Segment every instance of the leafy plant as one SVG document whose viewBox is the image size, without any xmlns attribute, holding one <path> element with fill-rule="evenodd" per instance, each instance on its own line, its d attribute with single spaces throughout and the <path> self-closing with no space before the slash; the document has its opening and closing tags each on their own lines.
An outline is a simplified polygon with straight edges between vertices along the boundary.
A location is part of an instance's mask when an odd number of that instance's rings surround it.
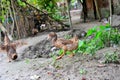
<svg viewBox="0 0 120 80">
<path fill-rule="evenodd" d="M 120 33 L 117 29 L 113 28 L 108 24 L 106 26 L 100 25 L 102 26 L 97 26 L 93 28 L 92 28 L 89 30 L 88 31 L 86 37 L 86 39 L 84 40 L 80 40 L 78 45 L 79 45 L 77 50 L 75 51 L 79 53 L 83 53 L 87 54 L 85 53 L 92 55 L 94 55 L 96 51 L 105 47 L 109 47 L 114 44 L 118 45 L 119 44 L 120 34 Z"/>
<path fill-rule="evenodd" d="M 75 51 L 75 53 L 84 53 L 86 50 L 87 46 L 86 41 L 82 40 L 79 40 L 78 45 L 78 47 Z"/>
<path fill-rule="evenodd" d="M 56 66 L 55 65 L 56 61 L 56 56 L 53 56 L 52 59 L 52 65 Z"/>
<path fill-rule="evenodd" d="M 42 9 L 43 11 L 47 11 L 47 12 L 50 16 L 56 20 L 62 20 L 63 18 L 64 17 L 60 16 L 58 7 L 57 6 L 57 2 L 60 0 L 28 0 L 26 1 L 32 5 L 35 5 L 33 6 L 39 9 Z"/>
<path fill-rule="evenodd" d="M 26 7 L 26 4 L 20 0 L 17 0 L 18 4 L 23 7 Z"/>
<path fill-rule="evenodd" d="M 0 6 L 1 4 L 0 8 L 1 12 L 0 10 L 0 20 L 3 24 L 5 20 L 5 16 L 8 12 L 10 5 L 10 1 L 8 0 L 0 0 Z"/>
<path fill-rule="evenodd" d="M 118 63 L 119 61 L 119 57 L 117 52 L 113 52 L 115 53 L 109 53 L 105 54 L 105 63 Z"/>
</svg>

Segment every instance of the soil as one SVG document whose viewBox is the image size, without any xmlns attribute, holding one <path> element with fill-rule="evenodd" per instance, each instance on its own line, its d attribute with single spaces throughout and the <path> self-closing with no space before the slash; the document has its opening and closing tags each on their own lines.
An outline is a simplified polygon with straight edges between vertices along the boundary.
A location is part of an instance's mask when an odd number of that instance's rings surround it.
<svg viewBox="0 0 120 80">
<path fill-rule="evenodd" d="M 56 61 L 53 57 L 51 57 L 52 54 L 56 54 L 57 56 L 58 50 L 59 49 L 51 50 L 54 48 L 48 40 L 46 39 L 49 32 L 43 32 L 34 37 L 30 37 L 25 39 L 22 39 L 29 44 L 16 49 L 19 56 L 18 59 L 9 63 L 7 61 L 7 57 L 5 53 L 6 52 L 1 52 L 0 55 L 0 80 L 120 80 L 120 75 L 119 77 L 120 71 L 120 65 L 118 64 L 108 63 L 110 64 L 104 64 L 104 55 L 108 52 L 114 52 L 116 49 L 116 47 L 110 47 L 99 50 L 94 57 L 87 55 L 75 54 L 75 56 L 71 58 L 66 55 L 61 59 Z M 79 21 L 80 21 L 78 17 L 72 17 L 74 29 L 78 30 L 72 34 L 72 35 L 76 35 L 74 33 L 77 33 L 78 35 L 82 33 L 82 31 L 86 31 L 94 26 L 100 25 L 105 23 L 96 21 L 84 23 L 80 23 Z M 59 37 L 63 37 L 68 34 L 71 34 L 72 31 L 60 31 L 62 32 L 57 32 L 57 33 Z M 119 51 L 120 48 L 118 47 L 117 47 Z M 78 16 L 78 14 L 75 15 Z M 80 37 L 79 37 L 80 39 L 82 38 Z"/>
</svg>

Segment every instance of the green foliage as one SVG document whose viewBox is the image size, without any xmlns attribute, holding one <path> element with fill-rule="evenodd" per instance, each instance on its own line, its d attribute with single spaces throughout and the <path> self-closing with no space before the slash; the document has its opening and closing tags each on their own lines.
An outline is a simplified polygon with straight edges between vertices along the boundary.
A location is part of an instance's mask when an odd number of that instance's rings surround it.
<svg viewBox="0 0 120 80">
<path fill-rule="evenodd" d="M 57 55 L 62 55 L 63 51 L 61 48 L 59 51 L 59 54 Z M 71 54 L 71 52 L 69 51 L 67 51 L 66 54 Z"/>
<path fill-rule="evenodd" d="M 0 10 L 0 20 L 3 24 L 4 23 L 5 17 L 5 16 L 8 12 L 9 6 L 10 8 L 10 4 L 9 0 L 0 0 L 0 6 L 1 4 L 0 8 L 1 12 Z"/>
<path fill-rule="evenodd" d="M 111 32 L 110 39 L 112 44 L 119 44 L 120 36 L 120 31 L 119 33 L 118 29 L 115 29 L 111 30 L 110 34 Z"/>
<path fill-rule="evenodd" d="M 61 21 L 65 19 L 66 18 L 68 17 L 61 16 L 58 12 L 55 13 L 51 16 L 57 21 L 61 20 Z"/>
<path fill-rule="evenodd" d="M 26 7 L 26 4 L 20 0 L 17 0 L 18 4 L 23 7 Z"/>
<path fill-rule="evenodd" d="M 82 53 L 87 54 L 94 55 L 96 51 L 105 47 L 109 47 L 114 44 L 117 45 L 119 44 L 120 37 L 120 33 L 117 29 L 113 28 L 111 28 L 109 24 L 105 26 L 103 26 L 103 25 L 95 27 L 89 30 L 88 31 L 86 37 L 86 39 L 84 40 L 80 40 L 78 45 L 79 45 L 77 50 L 75 51 L 78 53 Z"/>
<path fill-rule="evenodd" d="M 118 63 L 119 61 L 119 57 L 117 52 L 113 52 L 115 53 L 106 53 L 104 57 L 105 57 L 105 63 Z"/>
<path fill-rule="evenodd" d="M 8 16 L 9 14 L 9 10 L 11 7 L 11 3 L 10 5 L 11 1 L 9 0 L 0 0 L 0 6 L 1 4 L 0 9 L 0 20 L 3 24 L 4 22 L 7 14 Z M 26 6 L 25 3 L 24 3 L 19 0 L 17 0 L 18 4 L 21 6 L 25 7 Z"/>
<path fill-rule="evenodd" d="M 79 40 L 78 45 L 77 51 L 76 49 L 75 52 L 80 53 L 84 53 L 87 47 L 86 42 L 83 40 Z"/>
<path fill-rule="evenodd" d="M 35 7 L 41 10 L 41 9 L 47 11 L 48 14 L 56 20 L 63 20 L 63 18 L 64 17 L 60 16 L 58 7 L 57 6 L 57 2 L 60 0 L 28 0 L 26 1 L 32 5 L 34 5 L 34 7 Z"/>
<path fill-rule="evenodd" d="M 63 51 L 61 48 L 59 51 L 59 55 L 60 55 L 64 52 Z"/>
<path fill-rule="evenodd" d="M 56 55 L 52 56 L 52 63 L 50 64 L 55 65 L 56 61 L 56 56 L 54 56 Z"/>
<path fill-rule="evenodd" d="M 27 64 L 31 63 L 30 62 L 30 61 L 27 57 L 25 60 L 26 65 Z"/>
</svg>

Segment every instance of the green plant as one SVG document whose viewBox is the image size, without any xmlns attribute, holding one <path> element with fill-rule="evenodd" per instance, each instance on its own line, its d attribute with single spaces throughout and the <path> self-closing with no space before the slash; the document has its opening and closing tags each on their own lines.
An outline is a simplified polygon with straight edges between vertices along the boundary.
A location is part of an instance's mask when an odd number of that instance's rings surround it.
<svg viewBox="0 0 120 80">
<path fill-rule="evenodd" d="M 87 46 L 86 41 L 82 40 L 79 40 L 78 45 L 78 47 L 75 51 L 75 53 L 84 53 L 86 50 Z"/>
<path fill-rule="evenodd" d="M 60 49 L 58 54 L 60 55 L 64 52 L 62 51 L 64 50 Z M 66 54 L 68 55 L 72 53 L 74 53 L 74 50 L 73 52 L 67 51 Z"/>
<path fill-rule="evenodd" d="M 26 4 L 20 0 L 17 0 L 18 4 L 23 7 L 26 7 Z"/>
<path fill-rule="evenodd" d="M 115 53 L 106 53 L 104 57 L 105 57 L 105 63 L 119 63 L 119 57 L 117 52 L 113 52 Z"/>
<path fill-rule="evenodd" d="M 27 57 L 25 60 L 26 65 L 27 64 L 31 62 L 30 61 Z"/>
<path fill-rule="evenodd" d="M 5 15 L 9 12 L 10 2 L 9 0 L 0 0 L 0 6 L 1 4 L 0 9 L 0 20 L 3 24 L 5 20 Z"/>
<path fill-rule="evenodd" d="M 82 40 L 79 41 L 78 48 L 76 51 L 76 52 L 80 53 L 84 53 L 87 54 L 85 53 L 92 55 L 94 55 L 96 51 L 103 48 L 107 46 L 108 47 L 109 47 L 113 44 L 114 44 L 118 45 L 119 43 L 120 35 L 120 31 L 119 33 L 118 29 L 113 28 L 108 24 L 104 26 L 103 25 L 97 26 L 93 28 L 91 28 L 91 29 L 87 31 L 86 39 Z"/>
<path fill-rule="evenodd" d="M 68 18 L 68 16 L 61 16 L 60 12 L 59 14 L 58 12 L 60 11 L 56 11 L 56 13 L 51 16 L 55 19 L 54 20 L 58 21 L 62 21 Z"/>
<path fill-rule="evenodd" d="M 35 5 L 33 6 L 39 9 L 43 9 L 41 10 L 46 11 L 49 15 L 50 16 L 55 20 L 60 21 L 58 20 L 63 20 L 64 18 L 58 13 L 60 12 L 57 6 L 57 2 L 60 0 L 28 0 L 26 1 L 32 5 Z"/>
<path fill-rule="evenodd" d="M 80 74 L 86 74 L 88 72 L 84 69 L 81 69 L 79 70 Z"/>
<path fill-rule="evenodd" d="M 56 61 L 56 56 L 52 56 L 52 65 L 56 66 L 55 65 Z"/>
</svg>

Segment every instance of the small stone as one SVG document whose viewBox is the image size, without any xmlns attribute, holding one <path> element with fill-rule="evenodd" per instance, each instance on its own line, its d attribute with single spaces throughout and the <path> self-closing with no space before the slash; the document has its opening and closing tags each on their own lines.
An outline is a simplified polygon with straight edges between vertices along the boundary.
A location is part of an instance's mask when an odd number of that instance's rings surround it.
<svg viewBox="0 0 120 80">
<path fill-rule="evenodd" d="M 39 79 L 40 77 L 41 76 L 34 75 L 30 77 L 30 79 L 35 80 Z"/>
</svg>

